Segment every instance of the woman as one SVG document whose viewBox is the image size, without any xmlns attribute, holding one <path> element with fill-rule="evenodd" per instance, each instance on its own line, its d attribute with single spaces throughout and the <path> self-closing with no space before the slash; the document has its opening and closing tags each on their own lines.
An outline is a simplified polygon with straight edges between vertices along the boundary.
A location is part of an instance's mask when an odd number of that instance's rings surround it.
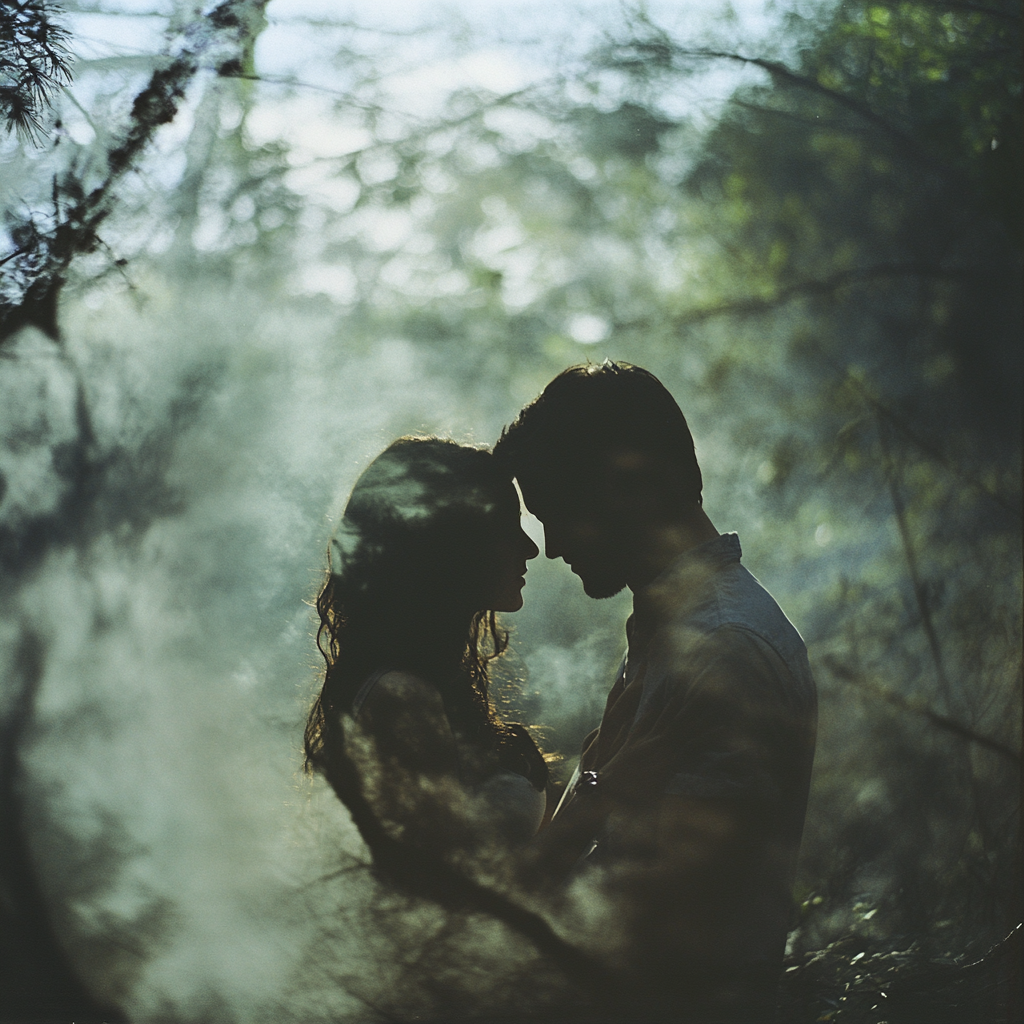
<svg viewBox="0 0 1024 1024">
<path fill-rule="evenodd" d="M 506 846 L 523 844 L 537 831 L 544 814 L 548 766 L 524 727 L 501 721 L 488 696 L 488 664 L 505 650 L 508 636 L 497 625 L 495 612 L 520 609 L 527 561 L 539 552 L 521 528 L 518 492 L 489 452 L 437 438 L 404 437 L 391 444 L 359 477 L 330 547 L 328 576 L 316 604 L 321 621 L 316 642 L 327 663 L 324 685 L 310 712 L 305 734 L 306 768 L 322 772 L 346 805 L 363 799 L 391 836 L 441 854 L 476 849 L 495 840 Z"/>
</svg>

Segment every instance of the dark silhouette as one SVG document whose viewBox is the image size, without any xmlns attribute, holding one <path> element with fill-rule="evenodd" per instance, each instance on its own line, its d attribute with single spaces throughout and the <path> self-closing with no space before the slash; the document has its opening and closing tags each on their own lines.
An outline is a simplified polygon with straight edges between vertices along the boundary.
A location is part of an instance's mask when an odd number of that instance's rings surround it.
<svg viewBox="0 0 1024 1024">
<path fill-rule="evenodd" d="M 589 871 L 615 902 L 624 928 L 622 963 L 632 979 L 642 1019 L 753 1021 L 770 1018 L 791 915 L 791 891 L 805 813 L 816 729 L 816 696 L 802 639 L 767 592 L 741 565 L 738 537 L 719 534 L 701 507 L 702 480 L 686 420 L 670 394 L 651 373 L 625 363 L 570 367 L 503 433 L 494 452 L 518 479 L 527 506 L 544 522 L 547 557 L 563 557 L 593 598 L 607 597 L 628 586 L 634 593 L 634 611 L 627 624 L 628 650 L 608 699 L 601 726 L 585 739 L 580 764 L 551 823 L 530 848 L 526 877 L 540 885 Z"/>
<path fill-rule="evenodd" d="M 101 1001 L 88 987 L 61 942 L 51 919 L 51 909 L 32 860 L 26 826 L 30 818 L 24 802 L 25 769 L 21 756 L 25 735 L 31 727 L 37 696 L 44 673 L 43 642 L 30 632 L 18 643 L 8 683 L 17 685 L 13 706 L 0 726 L 0 819 L 5 823 L 0 833 L 0 1021 L 15 1024 L 45 1024 L 72 1020 L 88 1024 L 117 1024 L 125 1019 L 118 1009 Z"/>
<path fill-rule="evenodd" d="M 548 767 L 525 727 L 500 720 L 488 696 L 488 663 L 502 654 L 508 642 L 494 612 L 521 608 L 526 562 L 539 552 L 520 526 L 520 504 L 511 480 L 490 453 L 439 438 L 400 438 L 375 459 L 358 480 L 329 549 L 329 572 L 316 603 L 320 618 L 318 645 L 327 665 L 323 687 L 310 712 L 305 735 L 306 767 L 322 772 L 344 802 L 351 807 L 353 779 L 381 823 L 397 839 L 440 856 L 482 848 L 496 839 L 502 849 L 532 837 L 544 816 Z"/>
</svg>

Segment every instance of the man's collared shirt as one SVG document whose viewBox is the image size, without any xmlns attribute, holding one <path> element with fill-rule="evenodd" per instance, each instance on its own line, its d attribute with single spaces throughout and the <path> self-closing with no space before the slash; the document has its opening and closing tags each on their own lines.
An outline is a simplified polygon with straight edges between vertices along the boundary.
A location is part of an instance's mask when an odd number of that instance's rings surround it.
<svg viewBox="0 0 1024 1024">
<path fill-rule="evenodd" d="M 806 807 L 816 731 L 816 693 L 803 640 L 772 597 L 740 563 L 740 543 L 736 534 L 727 534 L 687 551 L 634 598 L 634 612 L 627 624 L 628 650 L 608 699 L 601 727 L 585 739 L 579 771 L 596 772 L 600 783 L 626 795 L 620 812 L 612 812 L 587 861 L 613 867 L 629 854 L 631 836 L 644 806 L 654 807 L 666 797 L 682 796 L 728 814 L 739 823 L 740 837 L 729 867 L 703 879 L 701 885 L 722 888 L 722 899 L 715 904 L 716 927 L 731 956 L 748 962 L 781 960 L 790 914 L 792 887 Z M 641 757 L 624 756 L 643 742 Z"/>
</svg>

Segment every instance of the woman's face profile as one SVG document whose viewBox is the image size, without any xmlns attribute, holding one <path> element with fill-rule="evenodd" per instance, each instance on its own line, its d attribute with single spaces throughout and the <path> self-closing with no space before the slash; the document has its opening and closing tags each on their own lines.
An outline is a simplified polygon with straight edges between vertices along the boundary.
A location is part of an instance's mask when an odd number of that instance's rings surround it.
<svg viewBox="0 0 1024 1024">
<path fill-rule="evenodd" d="M 526 562 L 539 554 L 539 548 L 522 528 L 520 500 L 511 480 L 503 490 L 494 514 L 494 530 L 490 563 L 493 571 L 485 579 L 481 609 L 509 612 L 518 611 L 523 605 L 522 590 L 525 584 Z"/>
</svg>

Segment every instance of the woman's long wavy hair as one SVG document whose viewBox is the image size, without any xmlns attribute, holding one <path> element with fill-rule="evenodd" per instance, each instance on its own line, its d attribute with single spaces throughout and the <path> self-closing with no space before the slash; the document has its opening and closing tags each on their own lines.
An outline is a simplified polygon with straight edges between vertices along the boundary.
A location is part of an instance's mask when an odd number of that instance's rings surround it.
<svg viewBox="0 0 1024 1024">
<path fill-rule="evenodd" d="M 373 671 L 398 669 L 414 673 L 437 686 L 454 732 L 481 754 L 496 755 L 499 764 L 528 778 L 540 790 L 547 781 L 547 765 L 523 727 L 502 722 L 489 699 L 489 663 L 506 651 L 508 637 L 492 611 L 480 611 L 480 602 L 494 576 L 498 522 L 501 506 L 509 500 L 510 480 L 490 452 L 434 437 L 402 437 L 382 452 L 358 478 L 328 552 L 328 573 L 316 601 L 320 622 L 316 642 L 327 666 L 323 686 L 310 711 L 305 731 L 305 767 L 329 775 L 332 751 L 345 740 L 340 717 L 351 712 L 356 692 Z"/>
</svg>

